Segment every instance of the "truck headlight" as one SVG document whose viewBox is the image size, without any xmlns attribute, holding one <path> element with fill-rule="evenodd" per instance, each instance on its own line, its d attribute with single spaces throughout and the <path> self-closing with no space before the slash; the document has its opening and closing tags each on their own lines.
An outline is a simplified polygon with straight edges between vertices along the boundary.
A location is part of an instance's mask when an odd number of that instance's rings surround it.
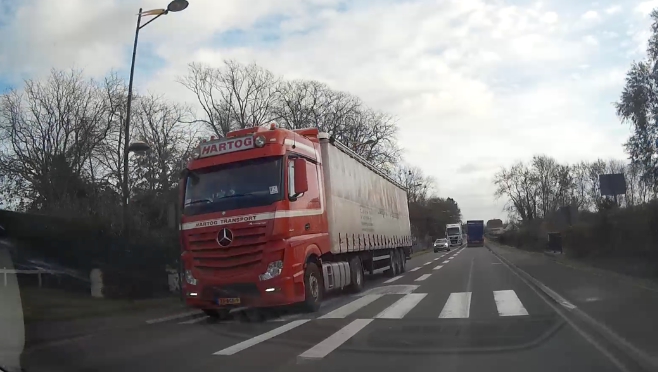
<svg viewBox="0 0 658 372">
<path fill-rule="evenodd" d="M 269 263 L 267 269 L 264 274 L 259 275 L 259 279 L 262 281 L 271 279 L 281 274 L 283 266 L 283 262 L 280 260 Z"/>
<path fill-rule="evenodd" d="M 194 277 L 191 270 L 185 270 L 185 279 L 188 284 L 193 285 L 197 285 L 197 279 L 195 278 Z"/>
</svg>

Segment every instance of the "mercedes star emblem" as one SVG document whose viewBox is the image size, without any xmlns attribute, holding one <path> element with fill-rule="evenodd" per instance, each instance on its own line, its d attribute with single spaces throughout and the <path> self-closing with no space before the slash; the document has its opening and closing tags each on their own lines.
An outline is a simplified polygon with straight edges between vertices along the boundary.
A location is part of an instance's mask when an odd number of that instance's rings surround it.
<svg viewBox="0 0 658 372">
<path fill-rule="evenodd" d="M 231 244 L 233 240 L 233 234 L 230 229 L 225 228 L 221 230 L 220 230 L 217 237 L 217 241 L 219 245 L 225 247 Z"/>
</svg>

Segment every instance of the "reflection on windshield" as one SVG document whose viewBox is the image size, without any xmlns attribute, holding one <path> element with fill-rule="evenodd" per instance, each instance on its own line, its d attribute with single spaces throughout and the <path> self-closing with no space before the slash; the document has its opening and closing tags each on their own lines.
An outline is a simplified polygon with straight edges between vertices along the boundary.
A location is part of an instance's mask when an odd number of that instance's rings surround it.
<svg viewBox="0 0 658 372">
<path fill-rule="evenodd" d="M 454 235 L 459 234 L 459 229 L 457 228 L 451 228 L 447 229 L 447 231 L 448 235 Z"/>
<path fill-rule="evenodd" d="M 282 198 L 282 157 L 271 157 L 250 160 L 217 166 L 192 173 L 187 177 L 184 205 L 184 214 L 190 215 L 235 209 L 267 205 Z"/>
</svg>

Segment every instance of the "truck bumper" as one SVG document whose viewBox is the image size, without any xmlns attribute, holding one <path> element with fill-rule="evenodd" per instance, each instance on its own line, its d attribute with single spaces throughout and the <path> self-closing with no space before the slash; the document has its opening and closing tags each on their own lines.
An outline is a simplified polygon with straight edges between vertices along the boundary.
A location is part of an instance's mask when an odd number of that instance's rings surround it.
<svg viewBox="0 0 658 372">
<path fill-rule="evenodd" d="M 187 306 L 202 309 L 229 309 L 243 307 L 253 308 L 282 306 L 304 301 L 304 290 L 303 279 L 301 283 L 291 276 L 281 276 L 266 281 L 252 282 L 219 283 L 202 281 L 196 286 L 186 285 L 184 289 Z M 219 299 L 239 299 L 239 303 L 227 305 L 219 304 Z"/>
</svg>

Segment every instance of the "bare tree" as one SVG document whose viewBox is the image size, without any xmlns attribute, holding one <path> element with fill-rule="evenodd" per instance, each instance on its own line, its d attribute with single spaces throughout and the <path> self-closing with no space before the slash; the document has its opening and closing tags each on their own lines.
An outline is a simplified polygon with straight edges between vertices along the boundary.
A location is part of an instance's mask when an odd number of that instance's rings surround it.
<svg viewBox="0 0 658 372">
<path fill-rule="evenodd" d="M 279 80 L 269 71 L 254 64 L 248 65 L 242 65 L 234 61 L 226 60 L 223 69 L 212 68 L 194 63 L 189 65 L 188 76 L 179 78 L 179 82 L 195 94 L 205 114 L 205 118 L 197 120 L 207 125 L 206 126 L 213 132 L 219 136 L 224 136 L 231 130 L 239 129 L 262 125 L 277 119 L 275 107 L 279 93 Z"/>
<path fill-rule="evenodd" d="M 66 195 L 78 180 L 88 177 L 85 166 L 90 162 L 93 153 L 111 131 L 111 125 L 104 120 L 109 109 L 102 95 L 103 85 L 93 80 L 86 80 L 80 71 L 72 70 L 68 72 L 53 70 L 46 81 L 26 80 L 23 92 L 12 90 L 0 97 L 0 137 L 4 139 L 3 149 L 0 155 L 0 172 L 9 177 L 18 188 L 9 191 L 21 194 L 25 199 L 43 206 Z M 54 168 L 62 171 L 56 181 L 52 176 Z"/>
<path fill-rule="evenodd" d="M 137 102 L 135 123 L 137 136 L 150 145 L 150 151 L 142 156 L 136 157 L 136 168 L 141 177 L 135 180 L 137 188 L 144 190 L 161 192 L 170 190 L 177 181 L 181 165 L 181 160 L 185 159 L 196 144 L 198 132 L 183 123 L 190 122 L 191 112 L 189 107 L 165 101 L 163 97 L 150 95 L 151 96 L 140 97 Z"/>
</svg>

